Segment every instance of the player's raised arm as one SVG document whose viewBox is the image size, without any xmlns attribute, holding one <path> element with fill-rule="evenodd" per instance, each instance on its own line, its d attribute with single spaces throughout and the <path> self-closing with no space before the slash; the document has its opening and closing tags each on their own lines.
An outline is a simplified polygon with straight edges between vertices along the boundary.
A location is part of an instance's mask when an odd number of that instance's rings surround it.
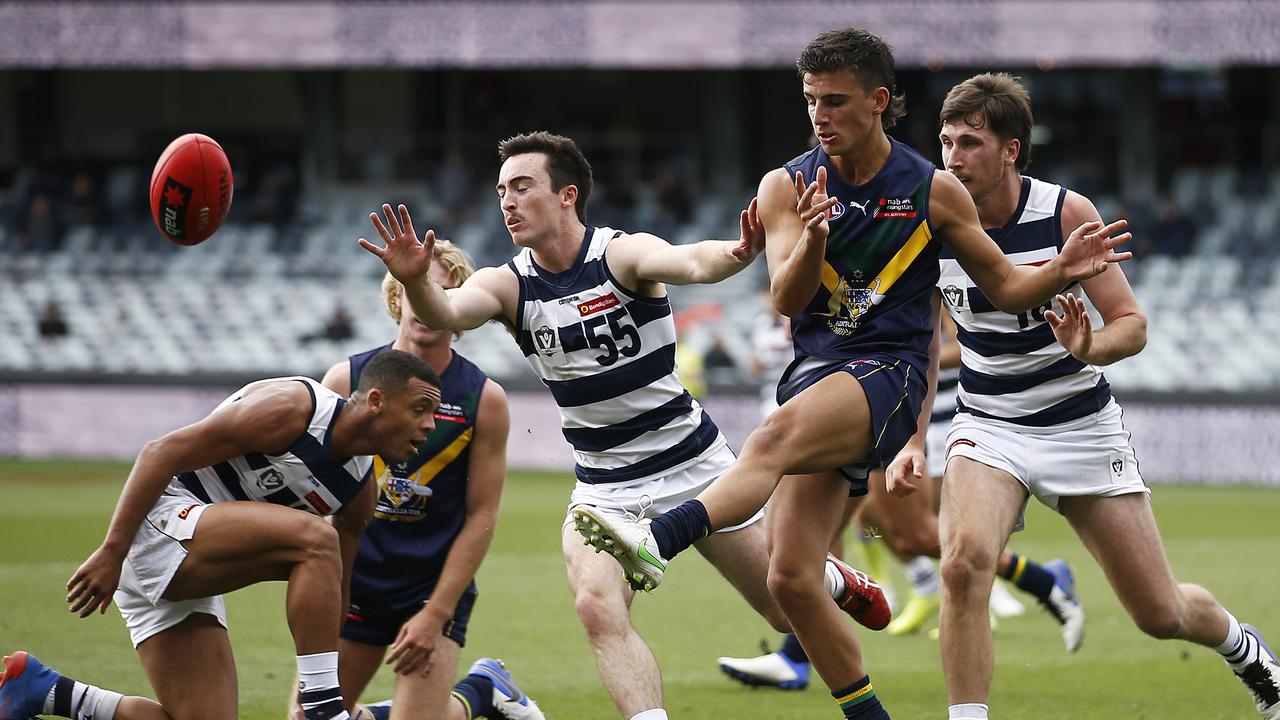
<svg viewBox="0 0 1280 720">
<path fill-rule="evenodd" d="M 501 298 L 507 295 L 516 296 L 516 280 L 513 274 L 504 268 L 484 268 L 476 273 L 458 288 L 447 291 L 428 277 L 435 241 L 435 230 L 428 230 L 423 241 L 417 237 L 407 206 L 398 205 L 398 215 L 387 203 L 381 207 L 385 220 L 375 212 L 370 214 L 371 222 L 386 245 L 380 246 L 363 238 L 358 239 L 360 246 L 382 259 L 388 270 L 404 287 L 406 296 L 417 317 L 432 328 L 458 331 L 474 329 L 495 318 L 501 318 L 510 325 L 514 317 Z"/>
<path fill-rule="evenodd" d="M 828 230 L 827 212 L 837 201 L 826 195 L 826 169 L 821 167 L 811 183 L 798 172 L 794 179 L 783 167 L 765 174 L 759 189 L 761 221 L 769 241 L 766 247 L 772 300 L 779 313 L 791 317 L 801 313 L 817 291 L 821 281 Z"/>
<path fill-rule="evenodd" d="M 643 282 L 679 285 L 715 283 L 735 274 L 751 264 L 764 248 L 765 235 L 757 214 L 757 201 L 753 198 L 749 206 L 740 212 L 740 237 L 737 241 L 708 240 L 686 245 L 673 245 L 661 238 L 648 233 L 637 233 L 626 235 L 611 243 L 606 252 L 610 268 L 619 274 L 619 279 L 633 288 Z"/>
<path fill-rule="evenodd" d="M 1072 232 L 1056 259 L 1038 267 L 1012 265 L 998 247 L 983 231 L 972 199 L 958 179 L 950 173 L 937 171 L 931 184 L 930 212 L 935 230 L 952 249 L 959 263 L 996 308 L 1008 313 L 1018 313 L 1046 302 L 1073 282 L 1090 278 L 1105 271 L 1109 265 L 1129 259 L 1132 253 L 1117 253 L 1114 248 L 1130 240 L 1130 234 L 1123 231 L 1128 222 L 1121 220 L 1104 226 L 1100 221 L 1085 223 Z"/>
<path fill-rule="evenodd" d="M 126 481 L 103 543 L 80 567 L 67 583 L 70 611 L 85 617 L 94 611 L 105 612 L 118 585 L 123 561 L 147 512 L 156 502 L 175 474 L 212 465 L 249 452 L 278 452 L 305 430 L 309 417 L 310 400 L 307 388 L 300 383 L 286 383 L 278 388 L 264 389 L 216 411 L 201 421 L 176 430 L 148 443 L 139 454 Z"/>
<path fill-rule="evenodd" d="M 1106 365 L 1136 354 L 1145 346 L 1147 321 L 1127 280 L 1120 267 L 1082 281 L 1082 289 L 1102 317 L 1104 324 L 1101 329 L 1094 330 L 1083 300 L 1069 293 L 1054 298 L 1063 312 L 1045 311 L 1045 318 L 1052 328 L 1056 338 L 1077 360 L 1094 365 Z M 1064 232 L 1089 222 L 1101 223 L 1101 218 L 1091 201 L 1075 192 L 1068 192 L 1064 201 L 1061 221 Z"/>
</svg>

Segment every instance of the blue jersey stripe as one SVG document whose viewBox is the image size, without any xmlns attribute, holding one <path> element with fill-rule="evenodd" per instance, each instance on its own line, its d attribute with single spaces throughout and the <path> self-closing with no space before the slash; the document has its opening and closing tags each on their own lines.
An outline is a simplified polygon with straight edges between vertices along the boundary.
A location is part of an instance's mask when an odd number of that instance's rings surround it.
<svg viewBox="0 0 1280 720">
<path fill-rule="evenodd" d="M 707 450 L 719 436 L 719 430 L 708 414 L 704 412 L 699 426 L 688 436 L 678 444 L 670 448 L 631 465 L 613 469 L 587 468 L 579 464 L 575 468 L 577 478 L 584 483 L 598 484 L 624 482 L 656 474 L 691 460 Z"/>
<path fill-rule="evenodd" d="M 1043 348 L 1057 342 L 1050 326 L 1046 323 L 1038 327 L 1017 333 L 995 332 L 972 332 L 957 326 L 957 337 L 962 346 L 985 357 L 1013 354 L 1026 354 Z"/>
<path fill-rule="evenodd" d="M 182 472 L 174 476 L 183 486 L 200 500 L 205 503 L 213 503 L 211 498 L 201 483 L 195 472 Z"/>
<path fill-rule="evenodd" d="M 211 466 L 226 489 L 236 500 L 243 501 L 248 501 L 250 498 L 241 485 L 240 478 L 234 468 L 228 462 L 223 462 Z"/>
<path fill-rule="evenodd" d="M 1000 395 L 1021 392 L 1048 381 L 1072 375 L 1085 368 L 1086 364 L 1069 355 L 1038 370 L 1006 376 L 1000 376 L 983 373 L 965 367 L 961 368 L 960 381 L 966 393 L 979 395 Z"/>
<path fill-rule="evenodd" d="M 966 412 L 978 417 L 1003 421 L 1027 426 L 1044 427 L 1072 421 L 1098 412 L 1110 402 L 1111 396 L 1109 385 L 1104 376 L 1096 386 L 1033 414 L 1017 417 L 1003 417 L 987 413 L 965 406 L 963 401 L 958 400 L 958 412 Z"/>
<path fill-rule="evenodd" d="M 675 368 L 675 347 L 674 343 L 640 357 L 625 365 L 585 377 L 565 381 L 544 380 L 560 408 L 584 406 L 608 400 L 644 388 L 673 373 Z"/>
<path fill-rule="evenodd" d="M 692 396 L 687 392 L 658 407 L 643 413 L 629 420 L 605 427 L 564 429 L 564 436 L 577 450 L 587 452 L 602 452 L 629 442 L 645 433 L 659 429 L 690 413 L 692 409 Z"/>
</svg>

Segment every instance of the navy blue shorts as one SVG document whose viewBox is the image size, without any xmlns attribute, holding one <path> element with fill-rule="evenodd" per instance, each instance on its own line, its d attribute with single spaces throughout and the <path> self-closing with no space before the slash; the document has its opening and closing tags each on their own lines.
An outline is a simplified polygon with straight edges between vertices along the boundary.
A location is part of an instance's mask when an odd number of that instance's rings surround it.
<svg viewBox="0 0 1280 720">
<path fill-rule="evenodd" d="M 341 638 L 375 646 L 387 646 L 394 643 L 402 625 L 420 610 L 430 600 L 425 600 L 409 606 L 387 607 L 374 598 L 357 597 L 353 595 L 341 632 Z M 461 596 L 450 620 L 444 624 L 442 634 L 464 647 L 467 627 L 478 593 L 474 580 Z"/>
<path fill-rule="evenodd" d="M 858 462 L 838 469 L 851 483 L 850 496 L 862 496 L 868 493 L 867 479 L 872 469 L 888 465 L 916 432 L 919 413 L 927 390 L 927 380 L 922 367 L 901 357 L 878 353 L 871 353 L 853 359 L 834 361 L 812 358 L 799 359 L 786 369 L 777 391 L 777 399 L 780 405 L 834 372 L 847 372 L 859 382 L 867 398 L 871 413 L 873 442 L 870 456 Z"/>
</svg>

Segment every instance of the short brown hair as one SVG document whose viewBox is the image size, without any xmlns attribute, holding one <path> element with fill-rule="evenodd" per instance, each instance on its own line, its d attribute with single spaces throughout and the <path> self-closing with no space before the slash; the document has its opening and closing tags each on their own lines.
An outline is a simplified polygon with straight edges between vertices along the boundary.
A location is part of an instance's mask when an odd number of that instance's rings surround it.
<svg viewBox="0 0 1280 720">
<path fill-rule="evenodd" d="M 514 156 L 532 153 L 540 153 L 546 155 L 546 167 L 551 180 L 553 190 L 557 192 L 569 185 L 577 186 L 578 192 L 575 208 L 579 220 L 585 224 L 587 219 L 587 205 L 593 183 L 592 169 L 585 157 L 572 139 L 544 131 L 515 135 L 500 142 L 498 146 L 500 163 Z"/>
<path fill-rule="evenodd" d="M 843 70 L 852 72 L 866 92 L 872 92 L 879 87 L 884 87 L 889 91 L 890 101 L 881 117 L 882 127 L 887 128 L 893 127 L 900 118 L 906 115 L 905 96 L 896 86 L 895 75 L 895 59 L 891 47 L 880 38 L 860 28 L 851 28 L 822 33 L 805 47 L 796 61 L 797 70 L 803 80 L 804 75 Z"/>
<path fill-rule="evenodd" d="M 973 77 L 958 84 L 951 89 L 944 100 L 940 114 L 940 125 L 962 121 L 976 130 L 987 127 L 1004 142 L 1016 138 L 1021 145 L 1014 165 L 1020 173 L 1030 165 L 1032 151 L 1031 132 L 1034 123 L 1029 92 L 1016 77 L 1006 73 L 985 73 Z"/>
</svg>

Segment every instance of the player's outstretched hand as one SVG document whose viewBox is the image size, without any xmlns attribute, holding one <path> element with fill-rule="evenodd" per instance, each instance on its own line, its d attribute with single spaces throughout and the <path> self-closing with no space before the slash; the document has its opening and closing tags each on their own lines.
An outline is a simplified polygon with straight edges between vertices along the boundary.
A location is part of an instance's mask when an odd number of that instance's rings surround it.
<svg viewBox="0 0 1280 720">
<path fill-rule="evenodd" d="M 398 205 L 398 217 L 389 204 L 383 204 L 382 209 L 385 220 L 376 212 L 370 213 L 370 219 L 386 246 L 379 246 L 362 237 L 358 239 L 359 245 L 382 260 L 394 277 L 403 283 L 426 275 L 430 268 L 436 236 L 433 230 L 428 230 L 423 241 L 419 240 L 414 230 L 408 208 L 403 204 Z"/>
<path fill-rule="evenodd" d="M 837 199 L 833 197 L 828 197 L 826 189 L 826 168 L 821 166 L 817 169 L 817 178 L 806 186 L 802 172 L 797 172 L 795 179 L 795 189 L 797 197 L 796 209 L 808 233 L 824 241 L 829 231 L 829 211 L 835 206 Z"/>
<path fill-rule="evenodd" d="M 442 632 L 445 620 L 424 608 L 403 624 L 384 664 L 394 664 L 396 673 L 402 675 L 419 674 L 425 677 L 430 671 L 435 658 L 434 653 L 438 641 L 443 637 Z"/>
<path fill-rule="evenodd" d="M 1070 281 L 1084 280 L 1102 273 L 1112 264 L 1127 260 L 1132 257 L 1132 252 L 1115 252 L 1115 248 L 1131 240 L 1131 232 L 1116 233 L 1127 227 L 1127 220 L 1122 219 L 1105 226 L 1099 221 L 1089 221 L 1082 224 L 1072 232 L 1065 243 L 1058 257 Z"/>
<path fill-rule="evenodd" d="M 1092 323 L 1083 299 L 1068 293 L 1064 296 L 1060 294 L 1054 297 L 1056 301 L 1062 308 L 1062 315 L 1050 309 L 1044 313 L 1045 320 L 1049 323 L 1057 341 L 1078 360 L 1086 363 L 1092 342 Z"/>
<path fill-rule="evenodd" d="M 740 242 L 730 251 L 737 259 L 745 264 L 752 262 L 763 250 L 765 246 L 765 234 L 763 225 L 758 217 L 758 199 L 753 197 L 748 208 L 742 211 L 740 217 Z"/>
<path fill-rule="evenodd" d="M 82 618 L 89 617 L 95 610 L 101 613 L 105 613 L 118 586 L 124 557 L 101 546 L 80 566 L 67 583 L 67 601 L 70 606 L 70 612 L 78 614 Z"/>
<path fill-rule="evenodd" d="M 899 497 L 903 497 L 913 494 L 918 488 L 916 483 L 928 477 L 927 463 L 924 451 L 916 446 L 908 445 L 901 450 L 886 469 L 885 478 L 886 488 L 890 494 Z"/>
</svg>

